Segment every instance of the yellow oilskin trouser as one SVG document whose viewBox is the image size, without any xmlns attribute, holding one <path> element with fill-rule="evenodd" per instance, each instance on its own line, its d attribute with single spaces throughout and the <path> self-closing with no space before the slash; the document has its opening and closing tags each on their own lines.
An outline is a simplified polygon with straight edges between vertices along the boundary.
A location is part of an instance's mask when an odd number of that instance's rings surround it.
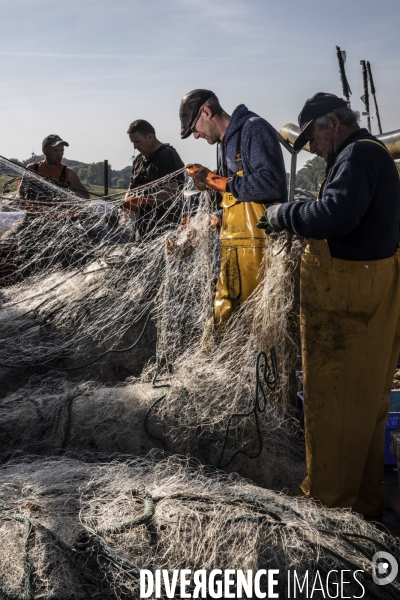
<svg viewBox="0 0 400 600">
<path fill-rule="evenodd" d="M 217 326 L 227 321 L 237 307 L 243 303 L 252 293 L 260 281 L 260 267 L 264 253 L 266 239 L 265 232 L 257 227 L 258 220 L 265 213 L 265 205 L 252 202 L 240 202 L 229 193 L 225 191 L 220 205 L 223 209 L 223 216 L 220 234 L 221 270 L 216 286 L 216 294 L 214 304 L 214 322 Z M 242 172 L 236 173 L 241 176 Z"/>
<path fill-rule="evenodd" d="M 373 261 L 350 261 L 332 258 L 327 241 L 309 239 L 304 249 L 301 262 L 300 286 L 302 351 L 303 355 L 307 476 L 298 492 L 318 499 L 328 507 L 349 507 L 366 516 L 380 516 L 383 498 L 381 487 L 384 465 L 384 436 L 389 407 L 390 392 L 400 349 L 400 249 L 390 258 Z"/>
</svg>

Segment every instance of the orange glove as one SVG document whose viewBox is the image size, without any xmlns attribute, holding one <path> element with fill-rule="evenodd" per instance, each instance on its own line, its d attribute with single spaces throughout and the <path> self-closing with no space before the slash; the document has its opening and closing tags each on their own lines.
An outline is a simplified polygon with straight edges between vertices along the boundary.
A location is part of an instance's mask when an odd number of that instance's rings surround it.
<svg viewBox="0 0 400 600">
<path fill-rule="evenodd" d="M 215 215 L 210 215 L 209 221 L 209 225 L 211 229 L 217 229 L 221 227 L 221 222 L 219 218 Z"/>
<path fill-rule="evenodd" d="M 189 217 L 183 217 L 181 223 L 181 225 L 178 229 L 179 232 L 184 231 L 187 227 L 189 223 L 190 219 Z"/>
<path fill-rule="evenodd" d="M 148 199 L 144 196 L 138 196 L 136 197 L 134 196 L 129 198 L 125 199 L 122 205 L 122 208 L 131 212 L 136 212 L 140 207 L 145 205 L 148 204 Z"/>
<path fill-rule="evenodd" d="M 216 229 L 221 227 L 221 222 L 219 218 L 215 215 L 210 215 L 209 220 L 209 225 L 211 229 Z M 181 222 L 181 226 L 178 229 L 179 232 L 183 231 L 187 228 L 190 221 L 190 217 L 184 217 Z"/>
<path fill-rule="evenodd" d="M 192 178 L 197 188 L 202 191 L 206 189 L 210 189 L 215 190 L 221 192 L 225 192 L 227 185 L 229 179 L 215 174 L 207 168 L 199 164 L 191 164 L 187 166 L 186 173 L 187 171 L 188 176 Z"/>
</svg>

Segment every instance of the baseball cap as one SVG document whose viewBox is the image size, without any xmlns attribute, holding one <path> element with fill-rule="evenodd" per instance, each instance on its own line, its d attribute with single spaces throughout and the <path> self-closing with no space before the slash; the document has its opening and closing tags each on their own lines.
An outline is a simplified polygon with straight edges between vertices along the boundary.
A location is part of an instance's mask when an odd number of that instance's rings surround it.
<svg viewBox="0 0 400 600">
<path fill-rule="evenodd" d="M 208 99 L 215 95 L 212 91 L 204 89 L 195 89 L 185 95 L 182 99 L 180 106 L 179 115 L 181 122 L 181 139 L 184 139 L 190 136 L 192 132 L 191 129 L 201 107 Z"/>
<path fill-rule="evenodd" d="M 44 138 L 44 139 L 42 143 L 42 148 L 53 147 L 63 144 L 64 146 L 68 146 L 70 145 L 59 136 L 54 134 L 51 134 Z"/>
<path fill-rule="evenodd" d="M 304 132 L 311 123 L 317 118 L 332 112 L 337 109 L 347 107 L 347 102 L 333 94 L 319 92 L 306 101 L 299 115 L 298 120 L 301 132 L 293 145 L 294 150 L 298 151 L 308 143 Z"/>
</svg>

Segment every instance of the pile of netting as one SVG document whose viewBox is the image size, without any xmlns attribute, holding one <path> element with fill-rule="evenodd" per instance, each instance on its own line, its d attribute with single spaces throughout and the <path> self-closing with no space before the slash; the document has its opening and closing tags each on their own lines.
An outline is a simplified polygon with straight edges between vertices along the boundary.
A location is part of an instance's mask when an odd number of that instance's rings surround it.
<svg viewBox="0 0 400 600">
<path fill-rule="evenodd" d="M 205 463 L 238 471 L 269 487 L 296 486 L 304 474 L 300 439 L 290 402 L 297 347 L 295 320 L 295 275 L 301 244 L 283 234 L 270 241 L 266 251 L 263 280 L 249 301 L 232 317 L 221 336 L 210 330 L 215 283 L 219 270 L 218 233 L 209 229 L 209 215 L 216 209 L 216 200 L 209 192 L 199 193 L 188 185 L 172 195 L 161 218 L 158 205 L 148 205 L 128 219 L 121 208 L 122 196 L 96 202 L 78 199 L 73 193 L 1 158 L 2 174 L 22 178 L 21 188 L 30 190 L 29 201 L 22 202 L 25 212 L 0 239 L 3 272 L 0 308 L 0 381 L 3 398 L 1 404 L 1 456 L 6 459 L 17 449 L 46 453 L 65 450 L 126 451 L 135 454 L 155 446 L 171 452 L 189 452 Z M 132 194 L 155 198 L 177 174 L 173 174 Z M 14 214 L 22 199 L 8 195 L 3 196 L 3 215 Z M 78 377 L 84 393 L 73 391 Z M 67 378 L 50 378 L 50 373 L 64 373 Z M 113 428 L 107 425 L 113 413 Z"/>
<path fill-rule="evenodd" d="M 216 279 L 220 270 L 218 233 L 209 228 L 209 215 L 217 209 L 217 199 L 209 192 L 199 193 L 188 184 L 164 198 L 176 173 L 131 194 L 154 200 L 130 216 L 122 208 L 123 194 L 94 201 L 80 199 L 70 191 L 0 157 L 0 181 L 18 180 L 19 193 L 3 193 L 0 202 L 0 371 L 0 597 L 9 600 L 61 600 L 138 598 L 140 570 L 157 571 L 231 569 L 245 572 L 278 569 L 280 596 L 325 598 L 339 595 L 341 571 L 355 572 L 344 591 L 357 597 L 397 598 L 400 590 L 393 582 L 382 590 L 373 584 L 372 559 L 379 549 L 399 557 L 399 544 L 347 511 L 323 510 L 312 502 L 271 491 L 295 489 L 304 475 L 301 432 L 293 398 L 297 352 L 297 312 L 296 281 L 301 241 L 283 233 L 267 240 L 261 285 L 220 331 L 210 326 Z M 163 579 L 158 597 L 174 597 Z M 256 487 L 231 472 L 237 472 L 270 490 Z M 164 197 L 162 210 L 156 199 Z M 184 460 L 170 454 L 191 456 Z"/>
<path fill-rule="evenodd" d="M 372 582 L 372 558 L 377 551 L 389 552 L 400 559 L 400 542 L 379 531 L 349 511 L 324 510 L 306 499 L 292 498 L 252 485 L 237 477 L 214 472 L 177 457 L 160 460 L 159 455 L 133 459 L 121 457 L 112 459 L 34 458 L 11 462 L 0 468 L 0 593 L 2 598 L 17 600 L 32 598 L 44 600 L 98 598 L 139 598 L 140 570 L 166 570 L 170 582 L 175 570 L 187 569 L 193 573 L 201 569 L 209 573 L 214 569 L 242 570 L 246 577 L 262 570 L 278 569 L 277 584 L 273 591 L 283 598 L 357 597 L 395 599 L 399 597 L 400 587 L 396 582 L 380 588 Z M 168 589 L 161 577 L 160 597 L 174 597 Z M 267 577 L 262 577 L 261 592 L 267 592 Z M 193 578 L 186 593 L 193 593 Z M 180 578 L 174 595 L 180 595 Z M 206 588 L 207 598 L 212 590 Z"/>
</svg>

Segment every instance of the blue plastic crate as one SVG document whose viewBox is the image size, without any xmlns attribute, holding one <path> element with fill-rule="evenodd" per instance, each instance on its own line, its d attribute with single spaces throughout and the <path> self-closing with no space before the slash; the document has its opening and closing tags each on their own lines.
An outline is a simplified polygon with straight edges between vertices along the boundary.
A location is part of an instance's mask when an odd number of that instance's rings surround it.
<svg viewBox="0 0 400 600">
<path fill-rule="evenodd" d="M 302 391 L 298 391 L 297 393 L 298 401 L 298 410 L 299 410 L 301 415 L 304 415 L 304 395 Z"/>
<path fill-rule="evenodd" d="M 390 441 L 391 431 L 394 430 L 400 429 L 400 390 L 392 390 L 390 398 L 390 410 L 386 426 L 385 437 L 385 448 L 384 459 L 385 465 L 397 464 L 397 460 L 390 450 Z M 304 414 L 304 399 L 303 392 L 298 392 L 297 395 L 299 399 L 299 409 L 302 415 Z"/>
<path fill-rule="evenodd" d="M 390 411 L 388 417 L 386 428 L 385 437 L 385 452 L 384 461 L 386 465 L 397 464 L 397 460 L 395 456 L 391 453 L 390 448 L 390 441 L 391 431 L 394 430 L 400 429 L 400 390 L 392 390 L 390 397 Z"/>
</svg>

